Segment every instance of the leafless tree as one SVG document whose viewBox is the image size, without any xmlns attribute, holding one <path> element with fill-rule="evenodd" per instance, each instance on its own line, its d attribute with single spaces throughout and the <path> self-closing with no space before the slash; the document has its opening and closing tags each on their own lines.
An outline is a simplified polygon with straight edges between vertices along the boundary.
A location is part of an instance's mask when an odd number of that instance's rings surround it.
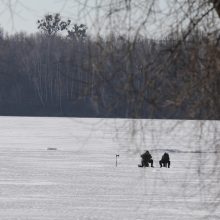
<svg viewBox="0 0 220 220">
<path fill-rule="evenodd" d="M 215 157 L 213 161 L 213 171 L 201 177 L 200 187 L 206 190 L 212 185 L 204 185 L 204 178 L 214 178 L 218 181 L 220 178 L 220 174 L 217 168 L 219 164 L 219 147 L 220 147 L 218 135 L 219 129 L 220 109 L 220 47 L 219 43 L 220 37 L 219 27 L 220 21 L 220 0 L 170 0 L 166 1 L 154 0 L 119 0 L 97 1 L 85 1 L 81 0 L 79 4 L 80 11 L 87 11 L 88 8 L 95 10 L 97 13 L 93 23 L 97 24 L 98 35 L 105 35 L 109 36 L 113 33 L 112 37 L 107 41 L 109 46 L 102 47 L 99 43 L 102 53 L 102 57 L 109 56 L 117 62 L 117 56 L 112 52 L 118 49 L 114 41 L 114 36 L 121 38 L 124 44 L 119 51 L 123 48 L 126 52 L 123 61 L 126 66 L 121 73 L 119 70 L 116 74 L 121 74 L 123 81 L 123 85 L 118 86 L 114 83 L 114 88 L 125 100 L 125 105 L 134 107 L 130 117 L 135 118 L 141 118 L 143 108 L 148 108 L 148 118 L 154 118 L 158 109 L 160 110 L 164 107 L 170 112 L 184 111 L 184 119 L 204 119 L 195 124 L 195 131 L 194 135 L 199 137 L 199 141 L 198 146 L 202 146 L 206 141 L 207 136 L 205 134 L 209 129 L 213 131 L 211 139 L 210 148 L 214 147 Z M 154 132 L 150 130 L 149 122 L 135 120 L 131 120 L 126 122 L 123 127 L 117 128 L 118 136 L 125 134 L 131 144 L 137 144 L 137 151 L 139 151 L 145 140 L 145 134 L 150 131 L 154 136 Z M 152 49 L 150 59 L 146 57 L 149 52 L 145 50 L 145 54 L 142 58 L 140 64 L 136 62 L 138 54 L 134 54 L 140 38 L 155 39 L 158 43 Z M 102 63 L 95 60 L 92 62 L 96 69 L 95 73 L 103 80 L 101 85 L 105 83 L 110 84 L 111 80 L 103 75 L 99 70 L 104 65 L 108 65 L 107 62 Z M 219 208 L 219 192 L 217 192 L 212 205 L 207 207 L 211 212 Z M 198 174 L 200 174 L 205 165 L 202 161 L 208 159 L 207 155 L 201 153 Z M 165 129 L 170 131 L 169 136 L 183 121 L 178 121 L 176 125 Z M 157 45 L 163 45 L 163 41 L 169 39 L 169 46 L 165 45 L 163 50 L 159 49 Z M 142 80 L 138 90 L 136 84 L 137 80 L 140 75 Z M 149 97 L 149 91 L 158 91 L 154 95 Z M 218 121 L 210 121 L 208 126 L 204 120 L 210 119 Z M 111 105 L 116 105 L 122 100 L 118 99 Z M 127 130 L 122 134 L 121 130 Z M 145 49 L 142 44 L 141 50 Z M 159 103 L 163 105 L 158 107 Z M 99 88 L 103 87 L 98 84 Z M 156 140 L 160 137 L 157 135 Z M 171 77 L 174 72 L 176 74 Z M 101 95 L 97 98 L 101 99 Z"/>
<path fill-rule="evenodd" d="M 79 17 L 88 17 L 91 22 L 87 24 L 88 28 L 93 25 L 93 38 L 96 46 L 92 46 L 89 51 L 91 55 L 88 65 L 92 70 L 91 84 L 89 90 L 96 102 L 101 103 L 110 110 L 121 103 L 127 106 L 128 111 L 126 116 L 133 118 L 142 118 L 144 109 L 148 109 L 147 118 L 163 117 L 157 115 L 163 110 L 174 113 L 169 118 L 176 118 L 175 113 L 180 111 L 184 119 L 205 119 L 195 123 L 193 135 L 198 137 L 198 145 L 201 153 L 204 149 L 200 149 L 206 143 L 207 133 L 211 131 L 212 135 L 209 139 L 209 148 L 214 147 L 213 171 L 201 177 L 201 189 L 206 190 L 210 187 L 204 185 L 203 178 L 211 178 L 212 174 L 216 181 L 220 180 L 220 171 L 214 167 L 219 167 L 219 152 L 220 142 L 219 137 L 220 101 L 220 47 L 219 43 L 220 37 L 219 27 L 220 21 L 220 0 L 138 0 L 108 0 L 104 1 L 78 0 Z M 124 130 L 127 138 L 138 147 L 145 144 L 145 132 L 151 132 L 154 136 L 154 132 L 146 121 L 130 120 L 116 130 Z M 105 104 L 105 97 L 107 90 L 105 84 L 121 98 Z M 216 192 L 215 200 L 209 208 L 210 212 L 215 209 L 219 209 L 219 192 Z M 198 172 L 198 176 L 205 165 L 202 161 L 208 160 L 207 154 L 201 154 Z M 175 128 L 185 123 L 179 121 L 175 124 L 166 129 L 167 135 L 171 135 Z M 11 1 L 0 1 L 7 7 L 9 11 L 13 12 Z M 150 40 L 154 42 L 149 49 L 146 45 Z M 112 66 L 118 67 L 116 72 L 111 71 Z M 144 44 L 140 44 L 140 39 L 147 39 Z M 120 79 L 115 82 L 115 74 Z M 209 125 L 203 120 L 211 120 Z M 118 141 L 122 133 L 118 132 Z M 169 46 L 163 42 L 168 40 Z M 123 61 L 123 67 L 120 62 Z M 140 49 L 141 53 L 137 53 Z"/>
</svg>

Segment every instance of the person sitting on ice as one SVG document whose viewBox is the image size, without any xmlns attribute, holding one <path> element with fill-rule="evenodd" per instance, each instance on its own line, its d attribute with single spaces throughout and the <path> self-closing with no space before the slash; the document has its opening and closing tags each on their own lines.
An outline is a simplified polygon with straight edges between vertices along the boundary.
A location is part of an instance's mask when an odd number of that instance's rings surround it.
<svg viewBox="0 0 220 220">
<path fill-rule="evenodd" d="M 165 152 L 163 155 L 161 160 L 159 161 L 160 167 L 166 167 L 170 168 L 170 161 L 169 154 Z"/>
<path fill-rule="evenodd" d="M 145 153 L 141 155 L 142 160 L 141 163 L 141 167 L 149 167 L 149 162 L 151 165 L 152 168 L 153 166 L 153 160 L 151 154 L 150 155 L 149 151 L 146 151 Z"/>
</svg>

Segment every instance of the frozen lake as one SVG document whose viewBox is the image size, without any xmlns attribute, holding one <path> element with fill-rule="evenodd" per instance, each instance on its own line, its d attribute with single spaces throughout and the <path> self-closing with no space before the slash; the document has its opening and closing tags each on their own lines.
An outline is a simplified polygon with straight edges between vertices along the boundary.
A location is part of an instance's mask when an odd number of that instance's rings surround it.
<svg viewBox="0 0 220 220">
<path fill-rule="evenodd" d="M 175 220 L 220 219 L 220 137 L 220 122 L 214 121 L 205 122 L 199 121 L 142 120 L 60 118 L 0 117 L 0 220 L 73 220 L 77 219 L 104 220 L 116 219 L 121 220 L 166 220 L 170 219 Z M 155 168 L 138 168 L 137 165 L 140 161 L 140 155 L 145 150 L 149 150 L 154 160 Z M 169 152 L 171 160 L 171 169 L 159 168 L 158 162 L 165 151 Z M 118 164 L 116 168 L 116 154 L 120 155 L 118 159 Z M 54 151 L 47 150 L 49 147 L 58 149 Z"/>
</svg>

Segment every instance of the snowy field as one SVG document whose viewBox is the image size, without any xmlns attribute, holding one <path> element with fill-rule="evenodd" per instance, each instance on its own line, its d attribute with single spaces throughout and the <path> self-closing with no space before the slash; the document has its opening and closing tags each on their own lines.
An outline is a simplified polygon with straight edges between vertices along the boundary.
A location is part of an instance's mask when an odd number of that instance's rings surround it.
<svg viewBox="0 0 220 220">
<path fill-rule="evenodd" d="M 92 220 L 108 220 L 112 219 L 121 220 L 195 220 L 199 219 L 214 220 L 220 219 L 220 150 L 220 122 L 212 121 L 207 122 L 195 121 L 145 120 L 99 119 L 47 118 L 0 117 L 0 220 L 75 220 L 79 219 Z M 138 168 L 137 166 L 140 161 L 140 155 L 145 150 L 149 150 L 154 160 L 154 168 Z M 171 168 L 159 168 L 158 162 L 165 151 L 169 152 L 171 160 Z M 116 167 L 116 154 L 120 155 L 118 159 L 118 166 Z M 58 150 L 46 150 L 51 147 Z"/>
</svg>

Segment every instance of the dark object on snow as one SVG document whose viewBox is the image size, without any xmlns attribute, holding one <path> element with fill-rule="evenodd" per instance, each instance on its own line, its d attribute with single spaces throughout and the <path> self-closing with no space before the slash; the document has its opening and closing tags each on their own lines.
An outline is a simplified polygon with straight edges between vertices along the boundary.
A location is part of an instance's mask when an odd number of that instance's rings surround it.
<svg viewBox="0 0 220 220">
<path fill-rule="evenodd" d="M 138 166 L 141 167 L 149 167 L 149 163 L 150 163 L 152 168 L 153 166 L 153 160 L 151 154 L 150 155 L 149 151 L 146 151 L 145 153 L 141 155 L 142 161 L 141 160 L 141 165 Z"/>
<path fill-rule="evenodd" d="M 169 154 L 165 152 L 164 155 L 163 155 L 161 160 L 159 161 L 160 167 L 166 167 L 170 168 L 170 161 Z"/>
<path fill-rule="evenodd" d="M 46 149 L 48 150 L 57 150 L 57 148 L 50 147 L 48 148 Z"/>
<path fill-rule="evenodd" d="M 116 168 L 117 166 L 118 162 L 117 164 L 117 159 L 119 156 L 119 154 L 116 154 Z"/>
</svg>

